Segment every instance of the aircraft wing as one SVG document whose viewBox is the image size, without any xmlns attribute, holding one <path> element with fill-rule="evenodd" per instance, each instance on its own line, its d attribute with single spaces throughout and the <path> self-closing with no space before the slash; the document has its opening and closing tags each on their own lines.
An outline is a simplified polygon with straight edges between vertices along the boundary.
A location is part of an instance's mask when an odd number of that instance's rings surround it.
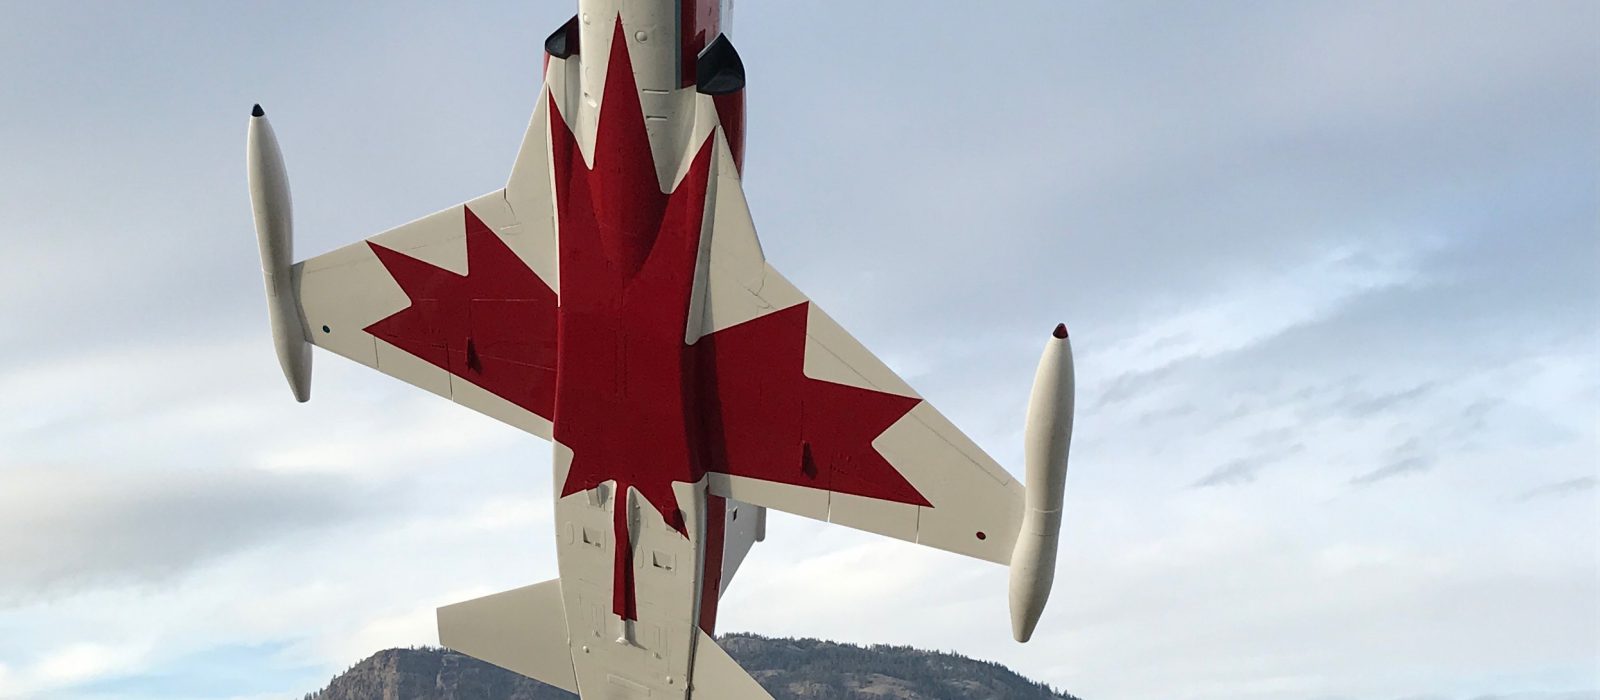
<svg viewBox="0 0 1600 700">
<path fill-rule="evenodd" d="M 306 341 L 538 436 L 550 439 L 556 350 L 557 257 L 553 209 L 545 160 L 548 149 L 547 100 L 543 91 L 508 187 L 292 266 L 291 275 Z M 513 327 L 505 319 L 518 318 Z"/>
<path fill-rule="evenodd" d="M 1024 510 L 1024 487 L 887 366 L 767 262 L 760 247 L 742 189 L 739 172 L 724 141 L 720 146 L 714 183 L 714 208 L 708 232 L 711 240 L 703 262 L 705 291 L 700 331 L 713 338 L 738 333 L 741 325 L 774 314 L 803 314 L 805 331 L 804 374 L 820 388 L 805 395 L 797 409 L 806 416 L 853 410 L 844 405 L 861 390 L 881 396 L 902 398 L 909 409 L 870 442 L 873 448 L 914 490 L 881 494 L 861 482 L 888 474 L 873 475 L 864 460 L 834 468 L 833 473 L 813 479 L 770 479 L 768 470 L 742 472 L 738 467 L 711 475 L 713 494 L 1008 565 Z"/>
</svg>

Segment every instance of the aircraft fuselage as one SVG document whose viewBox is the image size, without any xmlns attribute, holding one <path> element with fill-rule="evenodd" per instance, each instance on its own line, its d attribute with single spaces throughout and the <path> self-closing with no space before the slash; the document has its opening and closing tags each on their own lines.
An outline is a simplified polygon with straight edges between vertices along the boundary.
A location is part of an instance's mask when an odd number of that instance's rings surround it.
<svg viewBox="0 0 1600 700">
<path fill-rule="evenodd" d="M 553 429 L 558 556 L 575 674 L 585 697 L 684 697 L 699 629 L 710 633 L 714 627 L 728 514 L 726 500 L 708 493 L 701 355 L 689 340 L 711 165 L 711 140 L 695 128 L 701 96 L 695 90 L 695 56 L 720 31 L 718 2 L 583 0 L 576 18 L 578 53 L 567 61 L 578 80 L 568 82 L 566 134 L 552 133 L 561 279 Z M 552 111 L 552 131 L 564 128 Z"/>
</svg>

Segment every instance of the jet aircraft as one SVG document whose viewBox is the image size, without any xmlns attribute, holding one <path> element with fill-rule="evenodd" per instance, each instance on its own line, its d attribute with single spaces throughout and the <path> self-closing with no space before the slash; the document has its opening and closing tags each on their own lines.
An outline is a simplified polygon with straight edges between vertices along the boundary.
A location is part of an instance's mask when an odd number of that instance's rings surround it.
<svg viewBox="0 0 1600 700">
<path fill-rule="evenodd" d="M 728 34 L 726 0 L 579 0 L 577 14 L 548 35 L 536 107 L 508 179 L 498 190 L 325 254 L 294 263 L 290 194 L 278 141 L 259 104 L 248 121 L 248 176 L 278 358 L 297 400 L 308 401 L 314 345 L 552 442 L 558 578 L 438 609 L 439 637 L 445 646 L 592 699 L 744 700 L 771 697 L 716 644 L 719 599 L 755 543 L 763 541 L 769 508 L 1010 566 L 1012 633 L 1026 642 L 1039 619 L 1053 580 L 1073 413 L 1073 362 L 1065 325 L 1049 334 L 1026 417 L 1026 486 L 1007 472 L 785 277 L 764 257 L 741 186 L 745 142 L 744 65 Z"/>
</svg>

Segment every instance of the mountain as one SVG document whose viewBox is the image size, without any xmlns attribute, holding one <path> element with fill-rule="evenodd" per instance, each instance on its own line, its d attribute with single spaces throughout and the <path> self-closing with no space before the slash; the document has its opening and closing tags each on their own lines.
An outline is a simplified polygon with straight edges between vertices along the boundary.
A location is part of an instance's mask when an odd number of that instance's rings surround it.
<svg viewBox="0 0 1600 700">
<path fill-rule="evenodd" d="M 718 642 L 778 700 L 1079 700 L 1074 696 L 1024 678 L 1001 665 L 952 654 L 881 645 L 865 647 L 811 639 L 777 639 L 745 634 L 723 636 Z M 382 650 L 334 678 L 327 688 L 304 696 L 306 700 L 573 700 L 573 695 L 469 657 L 441 648 Z"/>
</svg>

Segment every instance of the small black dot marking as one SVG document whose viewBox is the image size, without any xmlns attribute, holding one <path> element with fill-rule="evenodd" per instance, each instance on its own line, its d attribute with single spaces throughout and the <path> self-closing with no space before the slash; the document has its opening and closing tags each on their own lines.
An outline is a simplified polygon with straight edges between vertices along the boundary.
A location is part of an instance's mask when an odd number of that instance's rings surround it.
<svg viewBox="0 0 1600 700">
<path fill-rule="evenodd" d="M 320 328 L 325 334 L 330 333 L 331 333 L 331 329 L 328 325 L 324 325 Z"/>
</svg>

